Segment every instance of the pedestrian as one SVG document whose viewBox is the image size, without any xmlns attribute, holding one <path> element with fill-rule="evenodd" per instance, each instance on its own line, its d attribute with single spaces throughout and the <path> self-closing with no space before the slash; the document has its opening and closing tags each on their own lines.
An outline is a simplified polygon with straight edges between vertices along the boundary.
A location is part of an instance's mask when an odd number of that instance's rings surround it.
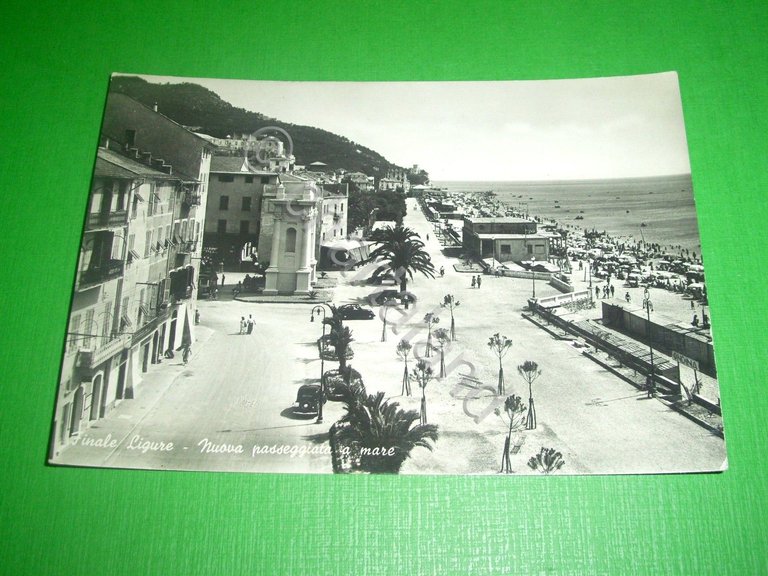
<svg viewBox="0 0 768 576">
<path fill-rule="evenodd" d="M 200 322 L 200 314 L 199 310 L 196 309 L 195 313 L 194 320 L 195 325 L 198 325 Z"/>
<path fill-rule="evenodd" d="M 611 285 L 610 288 L 610 294 L 611 298 L 613 298 L 615 293 L 615 289 L 614 285 Z"/>
<path fill-rule="evenodd" d="M 222 274 L 221 279 L 221 284 L 219 284 L 223 287 L 225 283 L 225 276 L 226 275 Z"/>
<path fill-rule="evenodd" d="M 595 286 L 595 298 L 599 300 L 600 292 L 599 286 Z"/>
<path fill-rule="evenodd" d="M 188 362 L 191 355 L 191 346 L 188 344 L 184 346 L 182 358 L 185 366 Z"/>
<path fill-rule="evenodd" d="M 252 317 L 249 313 L 249 317 L 247 321 L 247 334 L 252 334 L 254 326 L 254 321 Z"/>
<path fill-rule="evenodd" d="M 445 271 L 444 267 L 442 266 L 441 265 L 440 272 L 440 276 L 443 277 L 444 277 Z"/>
<path fill-rule="evenodd" d="M 695 310 L 695 305 L 693 300 L 692 299 L 690 303 L 691 305 L 691 309 L 694 310 Z"/>
<path fill-rule="evenodd" d="M 479 289 L 481 286 L 481 278 L 479 274 L 477 277 L 477 288 Z"/>
<path fill-rule="evenodd" d="M 239 334 L 245 334 L 247 324 L 243 315 L 241 317 L 239 325 Z"/>
<path fill-rule="evenodd" d="M 625 297 L 627 303 L 630 303 L 631 301 L 631 297 L 629 292 L 626 292 Z"/>
<path fill-rule="evenodd" d="M 471 287 L 474 288 L 476 287 L 476 278 L 473 274 L 471 281 Z"/>
<path fill-rule="evenodd" d="M 693 317 L 692 324 L 692 325 L 697 327 L 699 325 L 699 321 L 698 316 L 695 312 Z"/>
<path fill-rule="evenodd" d="M 430 239 L 430 235 L 428 234 L 426 234 L 426 240 L 429 241 Z"/>
</svg>

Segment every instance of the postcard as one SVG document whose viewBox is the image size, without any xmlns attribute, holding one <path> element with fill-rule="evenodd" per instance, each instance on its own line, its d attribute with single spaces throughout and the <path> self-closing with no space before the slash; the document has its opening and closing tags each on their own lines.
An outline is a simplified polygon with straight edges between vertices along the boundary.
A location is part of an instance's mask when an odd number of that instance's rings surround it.
<svg viewBox="0 0 768 576">
<path fill-rule="evenodd" d="M 87 205 L 61 365 L 48 460 L 53 465 L 139 469 L 250 472 L 518 475 L 712 472 L 726 470 L 727 463 L 704 264 L 696 214 L 678 78 L 674 72 L 639 76 L 565 80 L 469 82 L 272 82 L 114 74 L 109 85 Z"/>
</svg>

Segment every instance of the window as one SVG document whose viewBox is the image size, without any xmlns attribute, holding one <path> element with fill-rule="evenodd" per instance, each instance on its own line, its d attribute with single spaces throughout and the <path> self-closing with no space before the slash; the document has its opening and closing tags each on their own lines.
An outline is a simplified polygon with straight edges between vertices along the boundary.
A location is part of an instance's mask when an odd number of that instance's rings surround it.
<svg viewBox="0 0 768 576">
<path fill-rule="evenodd" d="M 229 202 L 229 197 L 227 196 L 222 196 L 220 197 L 219 208 L 221 210 L 228 210 Z"/>
<path fill-rule="evenodd" d="M 531 245 L 527 245 L 527 252 L 528 254 L 532 254 L 533 252 L 533 246 Z"/>
<path fill-rule="evenodd" d="M 240 233 L 241 235 L 245 235 L 249 234 L 249 226 L 250 222 L 248 220 L 244 220 L 240 222 Z"/>
<path fill-rule="evenodd" d="M 218 176 L 218 181 L 220 182 L 224 182 L 229 183 L 234 182 L 234 175 L 230 174 L 221 174 L 219 175 Z"/>
<path fill-rule="evenodd" d="M 68 349 L 70 353 L 77 349 L 78 342 L 81 336 L 79 336 L 81 319 L 80 315 L 73 315 L 70 320 L 70 326 L 69 345 Z"/>
<path fill-rule="evenodd" d="M 511 254 L 511 245 L 507 244 L 502 244 L 501 247 L 501 254 Z"/>
<path fill-rule="evenodd" d="M 260 180 L 261 184 L 269 184 L 269 177 L 267 176 L 262 176 Z"/>
<path fill-rule="evenodd" d="M 254 179 L 254 177 L 252 176 L 246 176 L 245 178 L 245 182 L 251 184 L 249 183 L 253 183 Z"/>
<path fill-rule="evenodd" d="M 149 258 L 152 242 L 152 231 L 147 231 L 146 234 L 145 241 L 145 245 L 144 258 Z"/>
<path fill-rule="evenodd" d="M 343 213 L 344 211 L 344 205 L 342 202 L 340 205 L 340 212 Z"/>
<path fill-rule="evenodd" d="M 242 200 L 242 211 L 249 211 L 251 210 L 252 202 L 252 198 L 250 197 L 243 197 Z"/>
<path fill-rule="evenodd" d="M 286 237 L 285 252 L 290 253 L 295 253 L 296 249 L 296 242 L 297 232 L 295 228 L 288 228 L 286 231 Z"/>
<path fill-rule="evenodd" d="M 91 344 L 93 331 L 94 331 L 93 320 L 94 322 L 94 311 L 95 310 L 91 309 L 87 311 L 85 319 L 85 324 L 83 328 L 85 335 L 83 338 L 83 345 L 85 348 L 89 348 Z"/>
<path fill-rule="evenodd" d="M 224 234 L 226 233 L 227 221 L 224 219 L 219 219 L 217 225 L 217 233 L 220 234 Z"/>
</svg>

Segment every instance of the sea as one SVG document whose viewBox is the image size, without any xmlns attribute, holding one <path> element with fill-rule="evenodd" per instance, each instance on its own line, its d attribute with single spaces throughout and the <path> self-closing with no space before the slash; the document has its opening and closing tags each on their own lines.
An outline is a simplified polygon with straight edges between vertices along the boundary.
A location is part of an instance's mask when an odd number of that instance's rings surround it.
<svg viewBox="0 0 768 576">
<path fill-rule="evenodd" d="M 432 182 L 433 186 L 444 188 L 451 192 L 478 193 L 493 191 L 499 200 L 508 206 L 545 219 L 553 219 L 567 229 L 604 231 L 613 238 L 659 244 L 675 254 L 685 249 L 700 256 L 700 241 L 693 194 L 691 175 L 685 175 L 599 180 L 484 182 Z"/>
</svg>

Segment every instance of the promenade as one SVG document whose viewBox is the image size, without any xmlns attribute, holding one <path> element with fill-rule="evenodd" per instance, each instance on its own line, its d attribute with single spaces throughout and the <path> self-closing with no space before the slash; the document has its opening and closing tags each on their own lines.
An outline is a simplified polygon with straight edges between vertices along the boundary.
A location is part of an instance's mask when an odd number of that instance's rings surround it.
<svg viewBox="0 0 768 576">
<path fill-rule="evenodd" d="M 535 474 L 526 463 L 543 446 L 560 450 L 567 464 L 559 473 L 601 473 L 680 472 L 721 469 L 726 458 L 723 441 L 583 356 L 580 349 L 550 335 L 521 317 L 533 287 L 530 280 L 484 276 L 481 288 L 470 288 L 471 275 L 454 270 L 457 259 L 444 255 L 428 221 L 411 198 L 404 224 L 421 235 L 437 269 L 445 267 L 445 277 L 431 279 L 419 275 L 408 285 L 418 299 L 409 309 L 375 307 L 376 319 L 346 322 L 354 334 L 352 366 L 362 373 L 368 393 L 380 391 L 404 408 L 419 410 L 420 388 L 413 382 L 413 396 L 402 396 L 403 365 L 395 350 L 400 339 L 411 341 L 417 356 L 424 356 L 427 332 L 423 319 L 428 312 L 439 316 L 439 327 L 450 327 L 450 312 L 440 307 L 444 294 L 451 294 L 461 303 L 455 312 L 457 340 L 445 347 L 446 378 L 433 380 L 426 388 L 428 422 L 439 425 L 439 438 L 433 452 L 417 447 L 405 464 L 402 473 L 496 474 L 498 470 L 508 424 L 498 415 L 505 398 L 496 394 L 498 361 L 486 344 L 496 331 L 514 340 L 504 362 L 507 394 L 518 394 L 528 405 L 528 389 L 515 368 L 527 359 L 537 362 L 543 372 L 533 388 L 539 427 L 518 434 L 519 452 L 512 456 L 512 471 L 518 474 Z M 197 302 L 202 317 L 191 361 L 185 366 L 177 358 L 149 368 L 134 400 L 125 400 L 86 431 L 82 437 L 112 441 L 112 446 L 69 445 L 55 461 L 80 465 L 164 469 L 331 473 L 330 455 L 310 452 L 328 446 L 328 430 L 344 413 L 341 403 L 327 402 L 324 423 L 293 417 L 291 407 L 301 384 L 318 382 L 321 368 L 315 342 L 322 332 L 322 324 L 308 322 L 313 301 L 271 302 L 233 300 L 230 288 L 240 277 L 229 273 L 218 300 Z M 334 304 L 357 303 L 368 306 L 370 294 L 380 289 L 360 282 L 369 270 L 331 272 Z M 308 451 L 302 458 L 277 454 L 253 454 L 253 446 L 284 446 Z M 239 318 L 251 314 L 257 322 L 253 335 L 238 335 Z M 551 285 L 537 280 L 537 297 L 559 294 Z M 159 443 L 174 444 L 171 451 L 158 450 Z M 430 357 L 438 374 L 439 352 Z M 148 441 L 155 448 L 141 449 Z"/>
</svg>

